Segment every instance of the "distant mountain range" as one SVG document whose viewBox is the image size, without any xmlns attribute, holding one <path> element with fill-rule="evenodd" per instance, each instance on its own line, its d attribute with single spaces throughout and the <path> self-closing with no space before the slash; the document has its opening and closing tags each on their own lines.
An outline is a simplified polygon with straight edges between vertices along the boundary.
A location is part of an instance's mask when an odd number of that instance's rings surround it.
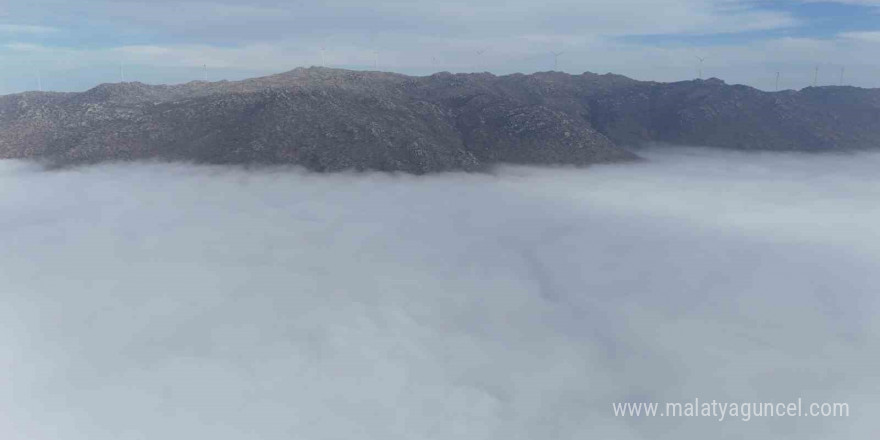
<svg viewBox="0 0 880 440">
<path fill-rule="evenodd" d="M 104 84 L 82 93 L 31 92 L 0 96 L 0 158 L 34 158 L 61 165 L 117 160 L 157 159 L 222 164 L 298 164 L 319 172 L 352 169 L 422 173 L 449 170 L 477 170 L 500 163 L 577 165 L 638 159 L 632 149 L 651 142 L 753 150 L 837 151 L 880 148 L 880 90 L 845 87 L 812 87 L 797 91 L 765 92 L 715 79 L 668 83 L 644 82 L 617 75 L 545 73 L 507 75 L 439 73 L 423 77 L 311 67 L 257 79 L 150 86 L 140 83 Z"/>
</svg>

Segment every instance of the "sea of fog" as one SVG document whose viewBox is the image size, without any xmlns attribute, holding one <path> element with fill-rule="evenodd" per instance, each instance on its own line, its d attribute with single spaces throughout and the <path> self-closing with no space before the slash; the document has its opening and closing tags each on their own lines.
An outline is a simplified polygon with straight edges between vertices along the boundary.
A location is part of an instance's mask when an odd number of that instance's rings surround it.
<svg viewBox="0 0 880 440">
<path fill-rule="evenodd" d="M 296 169 L 246 169 L 162 164 L 114 164 L 49 172 L 25 162 L 0 162 L 0 438 L 38 440 L 205 439 L 468 439 L 868 439 L 880 428 L 880 154 L 822 155 L 740 153 L 667 147 L 644 151 L 647 163 L 558 169 L 510 167 L 488 174 L 445 174 L 422 177 L 384 174 L 314 174 Z M 694 399 L 739 402 L 846 402 L 849 418 L 762 418 L 742 419 L 614 417 L 612 402 L 688 402 Z"/>
</svg>

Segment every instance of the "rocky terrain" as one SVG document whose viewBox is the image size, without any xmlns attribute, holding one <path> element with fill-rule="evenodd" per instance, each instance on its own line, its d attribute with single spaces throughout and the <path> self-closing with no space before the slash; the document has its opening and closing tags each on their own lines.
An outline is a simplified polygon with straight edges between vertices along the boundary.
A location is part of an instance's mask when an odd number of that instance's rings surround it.
<svg viewBox="0 0 880 440">
<path fill-rule="evenodd" d="M 616 75 L 546 73 L 508 75 L 440 73 L 425 77 L 319 68 L 301 68 L 282 74 L 236 82 L 198 82 L 169 86 L 152 86 L 139 83 L 104 84 L 82 93 L 30 92 L 0 97 L 0 158 L 34 158 L 61 165 L 117 160 L 157 159 L 223 164 L 298 164 L 317 171 L 364 169 L 422 173 L 449 170 L 478 170 L 498 163 L 579 165 L 638 159 L 632 148 L 655 142 L 742 149 L 830 151 L 880 148 L 880 90 L 845 87 L 823 87 L 770 93 L 713 79 L 668 83 L 643 82 Z"/>
</svg>

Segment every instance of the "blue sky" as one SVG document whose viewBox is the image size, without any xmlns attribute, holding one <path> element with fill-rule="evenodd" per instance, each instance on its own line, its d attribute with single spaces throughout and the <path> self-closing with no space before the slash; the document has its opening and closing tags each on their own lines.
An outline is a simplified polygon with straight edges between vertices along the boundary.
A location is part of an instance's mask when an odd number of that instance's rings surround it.
<svg viewBox="0 0 880 440">
<path fill-rule="evenodd" d="M 815 1 L 643 0 L 592 1 L 556 0 L 526 0 L 442 1 L 403 0 L 296 2 L 270 0 L 130 1 L 82 0 L 76 2 L 53 0 L 10 1 L 0 1 L 0 94 L 37 88 L 38 80 L 46 90 L 73 91 L 120 80 L 120 65 L 124 65 L 126 79 L 154 83 L 174 83 L 203 78 L 203 64 L 208 66 L 209 79 L 237 79 L 321 64 L 322 47 L 327 66 L 357 69 L 380 69 L 420 75 L 442 70 L 457 72 L 488 71 L 499 74 L 553 69 L 551 50 L 565 52 L 559 59 L 559 70 L 621 73 L 638 79 L 665 81 L 686 80 L 698 76 L 697 57 L 705 57 L 703 75 L 773 90 L 776 72 L 780 72 L 782 88 L 799 88 L 811 85 L 816 65 L 820 67 L 819 84 L 838 84 L 844 67 L 843 83 L 865 87 L 880 87 L 880 0 Z"/>
</svg>

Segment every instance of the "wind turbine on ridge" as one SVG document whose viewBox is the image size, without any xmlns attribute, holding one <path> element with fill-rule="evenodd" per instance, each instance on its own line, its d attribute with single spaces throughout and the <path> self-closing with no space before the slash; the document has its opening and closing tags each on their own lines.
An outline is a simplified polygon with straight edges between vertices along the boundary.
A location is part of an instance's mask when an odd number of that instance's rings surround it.
<svg viewBox="0 0 880 440">
<path fill-rule="evenodd" d="M 480 49 L 475 51 L 478 57 L 477 61 L 479 66 L 483 66 L 482 65 L 480 62 L 480 60 L 482 56 L 486 51 L 488 49 Z M 477 69 L 475 65 L 474 71 L 478 70 Z"/>
<path fill-rule="evenodd" d="M 373 49 L 371 51 L 373 55 L 373 67 L 375 71 L 378 71 L 379 59 L 379 49 L 376 43 L 376 34 L 374 33 L 369 36 L 368 47 L 370 47 Z"/>
<path fill-rule="evenodd" d="M 558 70 L 558 57 L 564 54 L 564 52 L 559 52 L 549 51 L 554 57 L 554 71 Z"/>
<path fill-rule="evenodd" d="M 698 75 L 698 79 L 702 79 L 703 75 L 703 65 L 704 61 L 709 57 L 705 57 L 695 56 L 699 61 Z"/>
</svg>

